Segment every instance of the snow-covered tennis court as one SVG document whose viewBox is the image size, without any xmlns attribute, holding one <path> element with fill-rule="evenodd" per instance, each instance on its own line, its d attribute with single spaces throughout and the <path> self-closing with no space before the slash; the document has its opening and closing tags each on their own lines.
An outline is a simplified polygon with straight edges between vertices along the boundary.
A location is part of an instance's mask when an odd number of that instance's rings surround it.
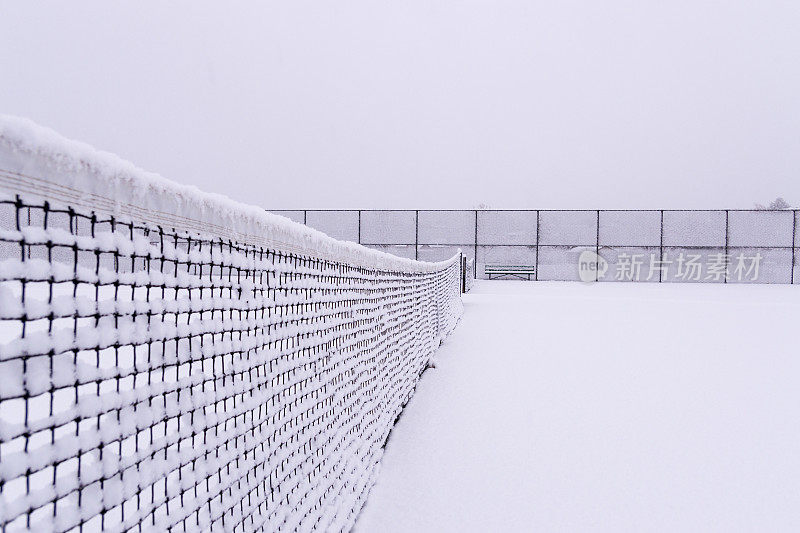
<svg viewBox="0 0 800 533">
<path fill-rule="evenodd" d="M 437 367 L 427 372 L 391 436 L 378 481 L 356 526 L 360 532 L 498 531 L 799 531 L 800 523 L 800 352 L 797 341 L 800 294 L 794 286 L 536 283 L 480 281 L 466 296 L 464 320 L 437 354 Z"/>
</svg>

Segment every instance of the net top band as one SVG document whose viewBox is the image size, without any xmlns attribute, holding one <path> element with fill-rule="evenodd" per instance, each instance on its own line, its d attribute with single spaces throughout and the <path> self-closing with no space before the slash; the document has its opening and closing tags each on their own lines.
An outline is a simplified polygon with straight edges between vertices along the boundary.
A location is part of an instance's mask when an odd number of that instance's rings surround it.
<svg viewBox="0 0 800 533">
<path fill-rule="evenodd" d="M 62 204 L 85 208 L 100 213 L 175 230 L 199 233 L 237 242 L 294 254 L 340 262 L 356 266 L 403 272 L 433 272 L 448 267 L 456 258 L 436 263 L 411 260 L 364 247 L 355 243 L 336 240 L 320 232 L 258 207 L 237 202 L 222 195 L 204 192 L 195 187 L 176 183 L 154 173 L 143 170 L 111 153 L 99 151 L 89 145 L 68 139 L 27 119 L 0 115 L 0 191 L 10 194 L 23 194 Z"/>
</svg>

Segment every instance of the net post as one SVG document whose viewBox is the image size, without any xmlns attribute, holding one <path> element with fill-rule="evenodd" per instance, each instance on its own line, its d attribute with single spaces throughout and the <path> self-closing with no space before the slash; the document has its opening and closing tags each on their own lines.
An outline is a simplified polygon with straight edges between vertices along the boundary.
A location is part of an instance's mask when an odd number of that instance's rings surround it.
<svg viewBox="0 0 800 533">
<path fill-rule="evenodd" d="M 464 294 L 466 293 L 466 283 L 467 269 L 466 270 L 467 263 L 466 256 L 460 251 L 460 258 L 461 280 L 461 293 Z"/>
<path fill-rule="evenodd" d="M 419 210 L 415 210 L 415 260 L 419 260 Z"/>
</svg>

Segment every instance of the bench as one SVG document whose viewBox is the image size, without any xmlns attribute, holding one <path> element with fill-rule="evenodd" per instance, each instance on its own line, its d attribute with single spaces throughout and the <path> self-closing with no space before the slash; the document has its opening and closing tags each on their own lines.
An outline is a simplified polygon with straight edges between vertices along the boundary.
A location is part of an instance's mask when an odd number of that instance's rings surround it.
<svg viewBox="0 0 800 533">
<path fill-rule="evenodd" d="M 491 280 L 493 275 L 499 277 L 506 276 L 510 276 L 522 279 L 526 275 L 526 279 L 530 280 L 531 276 L 535 276 L 536 272 L 534 266 L 494 265 L 484 265 L 484 274 Z"/>
</svg>

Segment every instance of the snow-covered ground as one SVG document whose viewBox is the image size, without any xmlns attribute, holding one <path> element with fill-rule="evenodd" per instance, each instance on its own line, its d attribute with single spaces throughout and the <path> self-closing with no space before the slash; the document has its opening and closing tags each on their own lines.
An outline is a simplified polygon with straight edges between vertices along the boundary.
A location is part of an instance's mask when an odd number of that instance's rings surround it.
<svg viewBox="0 0 800 533">
<path fill-rule="evenodd" d="M 379 479 L 356 526 L 358 532 L 514 531 L 800 531 L 800 350 L 797 343 L 800 320 L 800 287 L 762 286 L 542 283 L 482 281 L 465 298 L 465 319 L 438 353 L 436 368 L 428 370 L 390 438 Z"/>
</svg>

